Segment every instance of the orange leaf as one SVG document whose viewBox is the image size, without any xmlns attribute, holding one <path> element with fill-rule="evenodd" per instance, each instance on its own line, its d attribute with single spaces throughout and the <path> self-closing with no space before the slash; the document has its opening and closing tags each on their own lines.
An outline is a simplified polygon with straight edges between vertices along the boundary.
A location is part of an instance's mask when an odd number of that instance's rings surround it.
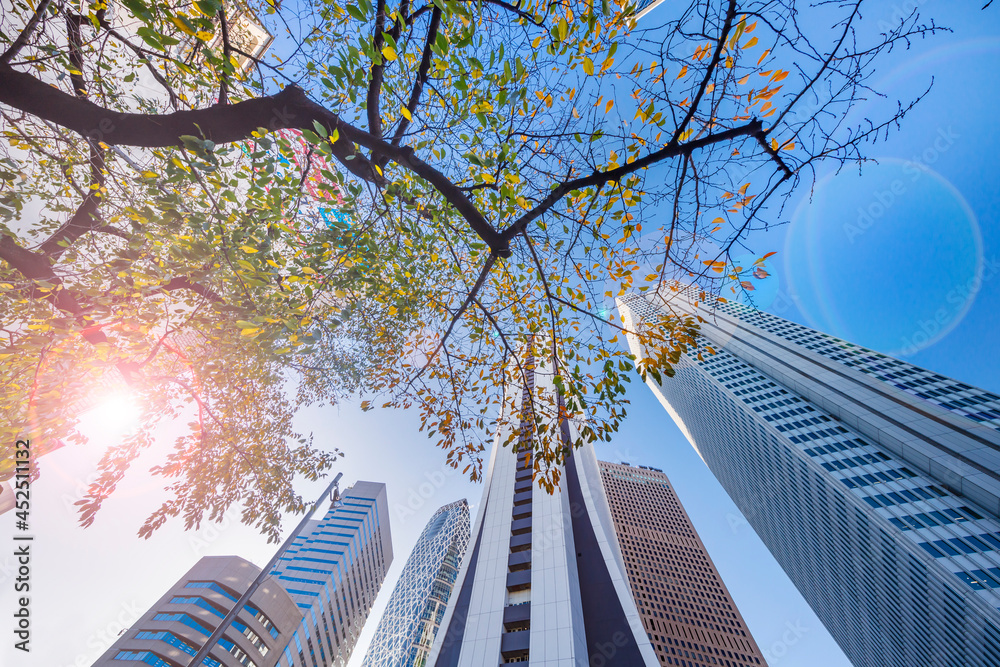
<svg viewBox="0 0 1000 667">
<path fill-rule="evenodd" d="M 760 57 L 757 64 L 759 66 L 769 54 L 770 50 L 769 49 L 764 51 L 764 52 Z"/>
<path fill-rule="evenodd" d="M 688 68 L 686 65 L 681 68 L 679 75 L 678 73 L 677 79 L 679 79 L 686 75 Z"/>
<path fill-rule="evenodd" d="M 742 85 L 747 83 L 749 79 L 750 74 L 748 74 L 742 78 L 738 81 L 738 84 Z"/>
<path fill-rule="evenodd" d="M 742 48 L 746 49 L 750 48 L 754 46 L 758 43 L 758 39 L 755 35 L 755 37 L 753 37 L 744 44 Z"/>
</svg>

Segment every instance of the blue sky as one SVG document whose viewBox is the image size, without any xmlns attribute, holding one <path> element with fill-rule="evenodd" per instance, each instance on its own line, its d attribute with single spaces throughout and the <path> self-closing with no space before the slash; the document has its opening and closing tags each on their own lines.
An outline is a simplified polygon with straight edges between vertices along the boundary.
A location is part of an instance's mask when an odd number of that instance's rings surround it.
<svg viewBox="0 0 1000 667">
<path fill-rule="evenodd" d="M 1000 355 L 996 350 L 1000 308 L 1000 231 L 997 224 L 1000 141 L 995 119 L 1000 85 L 1000 38 L 994 25 L 997 10 L 939 0 L 898 0 L 874 3 L 864 18 L 874 26 L 900 9 L 917 5 L 925 16 L 956 30 L 893 53 L 875 86 L 891 95 L 858 112 L 871 114 L 936 82 L 926 101 L 906 118 L 902 129 L 867 151 L 881 164 L 835 176 L 820 174 L 811 205 L 798 205 L 810 195 L 808 185 L 800 191 L 774 229 L 749 240 L 756 254 L 777 250 L 769 311 L 997 393 L 1000 389 Z M 34 618 L 36 644 L 29 660 L 13 652 L 8 641 L 0 645 L 0 665 L 89 666 L 120 628 L 135 619 L 202 555 L 237 553 L 262 565 L 275 548 L 235 521 L 189 533 L 172 523 L 146 542 L 129 538 L 161 498 L 159 482 L 131 475 L 88 531 L 77 527 L 72 507 L 104 447 L 62 449 L 46 458 L 46 471 L 34 489 L 33 515 L 36 533 Z M 629 390 L 630 417 L 613 443 L 598 447 L 598 457 L 656 466 L 666 471 L 761 647 L 772 654 L 771 666 L 842 667 L 850 664 L 647 388 L 635 381 Z M 466 496 L 476 511 L 482 490 L 444 467 L 442 454 L 417 432 L 418 418 L 402 412 L 361 412 L 354 406 L 308 410 L 300 426 L 348 453 L 340 468 L 346 481 L 365 479 L 387 482 L 396 558 L 352 664 L 359 665 L 365 644 L 413 543 L 436 507 Z M 10 557 L 0 553 L 0 609 L 13 608 Z M 104 418 L 94 414 L 87 424 L 96 444 L 110 444 L 117 435 Z M 9 544 L 13 520 L 0 522 L 0 541 Z M 318 493 L 324 483 L 304 487 L 304 494 Z"/>
</svg>

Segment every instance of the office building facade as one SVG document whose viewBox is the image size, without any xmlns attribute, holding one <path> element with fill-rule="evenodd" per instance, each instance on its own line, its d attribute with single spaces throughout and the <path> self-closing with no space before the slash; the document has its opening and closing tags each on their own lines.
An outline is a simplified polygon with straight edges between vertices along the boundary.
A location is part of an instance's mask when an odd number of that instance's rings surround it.
<svg viewBox="0 0 1000 667">
<path fill-rule="evenodd" d="M 533 481 L 532 442 L 529 429 L 523 423 L 513 434 L 510 426 L 499 429 L 484 478 L 484 492 L 471 535 L 470 546 L 427 664 L 437 667 L 479 667 L 520 662 L 540 666 L 591 665 L 595 667 L 633 667 L 658 664 L 632 598 L 593 448 L 588 444 L 572 452 L 563 469 L 559 488 L 552 495 L 536 487 Z M 555 399 L 550 367 L 528 363 L 528 387 L 513 387 L 511 396 L 526 398 L 529 391 Z M 564 441 L 575 439 L 576 425 L 566 421 L 561 426 Z M 501 446 L 512 435 L 514 445 Z"/>
<path fill-rule="evenodd" d="M 702 317 L 697 348 L 689 350 L 675 367 L 676 377 L 649 381 L 650 387 L 856 667 L 1000 665 L 1000 397 L 733 301 L 720 301 L 692 286 L 674 285 L 657 294 L 632 294 L 618 300 L 625 326 L 635 331 L 664 313 Z M 635 355 L 650 357 L 635 335 L 629 337 Z"/>
<path fill-rule="evenodd" d="M 690 667 L 758 667 L 767 664 L 668 479 L 662 471 L 651 467 L 598 462 L 634 598 L 643 624 L 661 665 L 686 665 Z"/>
<path fill-rule="evenodd" d="M 260 568 L 237 556 L 218 556 L 202 558 L 94 663 L 94 667 L 125 667 L 142 664 L 154 667 L 180 667 L 188 664 L 217 626 L 260 572 Z M 302 617 L 302 613 L 286 591 L 272 579 L 267 579 L 251 597 L 250 601 L 236 617 L 205 662 L 209 667 L 275 667 L 281 648 L 289 642 Z"/>
<path fill-rule="evenodd" d="M 321 520 L 311 521 L 286 549 L 271 571 L 271 577 L 284 588 L 303 614 L 302 620 L 292 633 L 276 664 L 282 667 L 343 667 L 348 661 L 393 558 L 385 484 L 360 481 L 341 494 L 340 502 L 333 504 Z"/>
<path fill-rule="evenodd" d="M 468 502 L 464 499 L 439 508 L 431 518 L 418 539 L 406 563 L 376 630 L 363 663 L 363 667 L 424 667 L 437 632 L 446 610 L 470 536 L 470 514 Z"/>
</svg>

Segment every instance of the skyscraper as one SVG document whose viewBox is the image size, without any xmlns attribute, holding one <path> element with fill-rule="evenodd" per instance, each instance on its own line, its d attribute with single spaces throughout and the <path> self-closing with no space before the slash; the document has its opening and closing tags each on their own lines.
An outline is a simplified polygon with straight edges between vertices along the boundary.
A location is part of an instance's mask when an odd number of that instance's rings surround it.
<svg viewBox="0 0 1000 667">
<path fill-rule="evenodd" d="M 121 667 L 136 663 L 164 667 L 187 665 L 218 624 L 259 573 L 260 569 L 244 559 L 235 556 L 203 557 L 94 663 L 94 667 Z M 205 663 L 210 665 L 272 667 L 277 663 L 281 648 L 291 640 L 292 633 L 302 619 L 302 613 L 282 587 L 269 579 L 256 591 L 219 642 L 220 649 L 212 652 Z"/>
<path fill-rule="evenodd" d="M 439 508 L 425 527 L 407 561 L 376 630 L 363 663 L 363 667 L 424 667 L 433 642 L 445 612 L 470 536 L 470 515 L 468 502 L 464 499 Z"/>
<path fill-rule="evenodd" d="M 225 633 L 204 663 L 210 667 L 340 667 L 346 665 L 392 559 L 392 552 L 385 484 L 360 481 L 344 492 L 321 520 L 309 521 L 280 557 L 270 573 Z M 94 664 L 111 667 L 132 661 L 160 667 L 187 666 L 229 611 L 260 573 L 260 569 L 238 556 L 204 557 Z"/>
<path fill-rule="evenodd" d="M 691 667 L 755 667 L 767 664 L 668 479 L 661 470 L 650 467 L 598 462 L 633 593 L 645 630 L 650 637 L 661 665 L 681 665 L 682 659 Z"/>
<path fill-rule="evenodd" d="M 658 664 L 631 595 L 593 449 L 589 444 L 573 452 L 564 467 L 559 489 L 553 494 L 534 488 L 531 438 L 523 423 L 515 445 L 503 447 L 512 427 L 499 429 L 484 478 L 485 488 L 471 536 L 472 549 L 464 561 L 428 663 L 436 667 L 479 667 L 527 661 L 534 667 L 589 664 L 593 667 L 651 667 Z M 551 369 L 542 364 L 535 368 L 526 388 L 515 387 L 513 397 L 530 390 L 553 397 Z M 575 438 L 576 425 L 565 421 L 561 426 L 564 439 Z"/>
<path fill-rule="evenodd" d="M 304 614 L 277 664 L 283 667 L 341 667 L 347 663 L 393 558 L 385 484 L 360 481 L 340 495 L 341 501 L 330 508 L 323 519 L 311 522 L 292 542 L 270 573 L 285 589 Z"/>
<path fill-rule="evenodd" d="M 856 667 L 973 666 L 1000 665 L 1000 397 L 890 357 L 734 302 L 721 302 L 693 287 L 676 285 L 660 295 L 632 294 L 618 301 L 626 327 L 634 329 L 663 309 L 702 318 L 698 348 L 686 353 L 675 367 L 676 377 L 650 382 L 651 388 Z M 629 339 L 636 355 L 647 356 L 634 334 Z"/>
</svg>

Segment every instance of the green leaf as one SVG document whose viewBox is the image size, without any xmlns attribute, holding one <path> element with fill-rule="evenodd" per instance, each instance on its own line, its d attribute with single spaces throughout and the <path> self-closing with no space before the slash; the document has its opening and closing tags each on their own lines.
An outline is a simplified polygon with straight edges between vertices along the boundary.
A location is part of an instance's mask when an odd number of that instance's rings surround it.
<svg viewBox="0 0 1000 667">
<path fill-rule="evenodd" d="M 213 17 L 217 15 L 222 8 L 223 4 L 221 0 L 196 0 L 194 4 L 203 14 L 209 17 Z"/>
</svg>

